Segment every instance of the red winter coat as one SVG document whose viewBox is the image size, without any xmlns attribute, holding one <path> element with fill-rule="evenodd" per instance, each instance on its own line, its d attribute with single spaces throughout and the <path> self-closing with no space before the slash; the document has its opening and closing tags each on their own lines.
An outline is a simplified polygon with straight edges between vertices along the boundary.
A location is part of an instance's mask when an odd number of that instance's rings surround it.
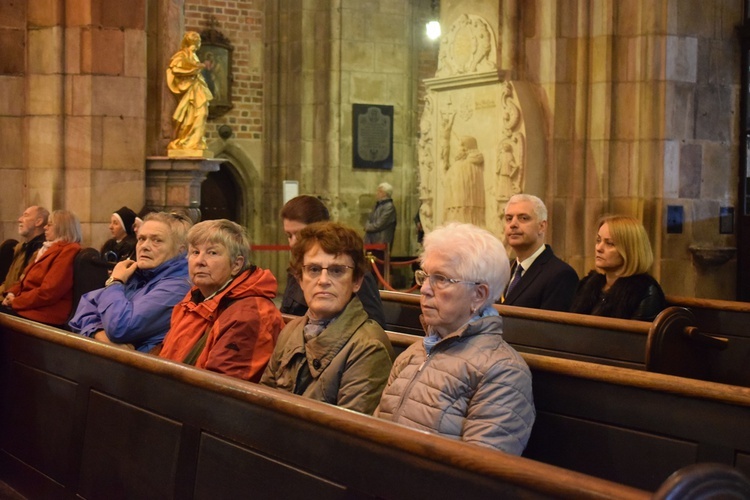
<svg viewBox="0 0 750 500">
<path fill-rule="evenodd" d="M 278 335 L 284 325 L 281 314 L 272 301 L 277 292 L 277 281 L 270 271 L 253 267 L 240 274 L 232 283 L 206 302 L 197 287 L 193 288 L 173 310 L 169 331 L 166 336 L 159 357 L 183 362 L 204 333 L 209 332 L 204 348 L 198 358 L 195 366 L 242 379 L 258 382 L 273 352 Z"/>
<path fill-rule="evenodd" d="M 41 257 L 38 261 L 30 263 L 24 271 L 23 279 L 7 291 L 16 295 L 11 306 L 20 316 L 36 321 L 52 325 L 62 325 L 66 323 L 71 312 L 73 291 L 73 262 L 81 247 L 78 243 L 73 242 L 57 241 Z"/>
</svg>

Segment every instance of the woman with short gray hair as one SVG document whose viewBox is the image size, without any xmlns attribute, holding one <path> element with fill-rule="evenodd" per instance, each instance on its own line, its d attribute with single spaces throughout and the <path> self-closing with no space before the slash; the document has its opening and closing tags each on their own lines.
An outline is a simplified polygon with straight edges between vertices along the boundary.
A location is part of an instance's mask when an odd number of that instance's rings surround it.
<svg viewBox="0 0 750 500">
<path fill-rule="evenodd" d="M 160 357 L 182 362 L 204 369 L 255 382 L 259 380 L 273 352 L 277 337 L 284 325 L 281 314 L 273 302 L 277 289 L 277 282 L 271 272 L 252 265 L 250 258 L 250 244 L 244 228 L 228 219 L 201 221 L 188 232 L 188 268 L 193 287 L 172 312 L 170 328 L 160 353 Z"/>
</svg>

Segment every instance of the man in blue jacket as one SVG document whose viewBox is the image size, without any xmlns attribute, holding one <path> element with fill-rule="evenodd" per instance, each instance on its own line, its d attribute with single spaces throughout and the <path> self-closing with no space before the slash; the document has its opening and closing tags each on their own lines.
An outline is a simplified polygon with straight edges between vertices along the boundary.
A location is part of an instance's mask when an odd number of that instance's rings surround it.
<svg viewBox="0 0 750 500">
<path fill-rule="evenodd" d="M 123 260 L 116 265 L 104 288 L 84 294 L 73 318 L 69 324 L 73 331 L 107 343 L 124 345 L 146 353 L 161 343 L 169 328 L 172 309 L 190 290 L 186 252 L 186 235 L 192 224 L 188 218 L 182 215 L 162 213 L 151 213 L 146 216 L 137 233 L 136 260 Z"/>
</svg>

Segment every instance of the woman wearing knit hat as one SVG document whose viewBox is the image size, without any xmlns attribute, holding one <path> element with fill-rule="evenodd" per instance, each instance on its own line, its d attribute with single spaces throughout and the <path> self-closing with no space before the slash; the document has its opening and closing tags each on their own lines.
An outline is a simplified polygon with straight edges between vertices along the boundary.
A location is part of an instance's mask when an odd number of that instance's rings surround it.
<svg viewBox="0 0 750 500">
<path fill-rule="evenodd" d="M 113 237 L 104 244 L 101 250 L 101 255 L 104 260 L 112 264 L 127 259 L 134 258 L 136 243 L 136 237 L 134 228 L 137 218 L 136 213 L 128 207 L 124 206 L 112 214 L 110 221 L 109 229 Z"/>
</svg>

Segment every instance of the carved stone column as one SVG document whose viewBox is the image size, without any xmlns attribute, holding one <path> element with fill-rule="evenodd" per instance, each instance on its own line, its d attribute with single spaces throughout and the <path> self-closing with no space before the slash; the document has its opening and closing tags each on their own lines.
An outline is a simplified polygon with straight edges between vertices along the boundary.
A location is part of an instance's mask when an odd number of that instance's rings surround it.
<svg viewBox="0 0 750 500">
<path fill-rule="evenodd" d="M 148 157 L 146 161 L 146 206 L 151 209 L 162 211 L 177 211 L 184 212 L 196 222 L 201 221 L 200 206 L 200 190 L 201 184 L 210 172 L 218 171 L 223 160 L 219 159 L 183 159 L 163 157 Z"/>
</svg>

